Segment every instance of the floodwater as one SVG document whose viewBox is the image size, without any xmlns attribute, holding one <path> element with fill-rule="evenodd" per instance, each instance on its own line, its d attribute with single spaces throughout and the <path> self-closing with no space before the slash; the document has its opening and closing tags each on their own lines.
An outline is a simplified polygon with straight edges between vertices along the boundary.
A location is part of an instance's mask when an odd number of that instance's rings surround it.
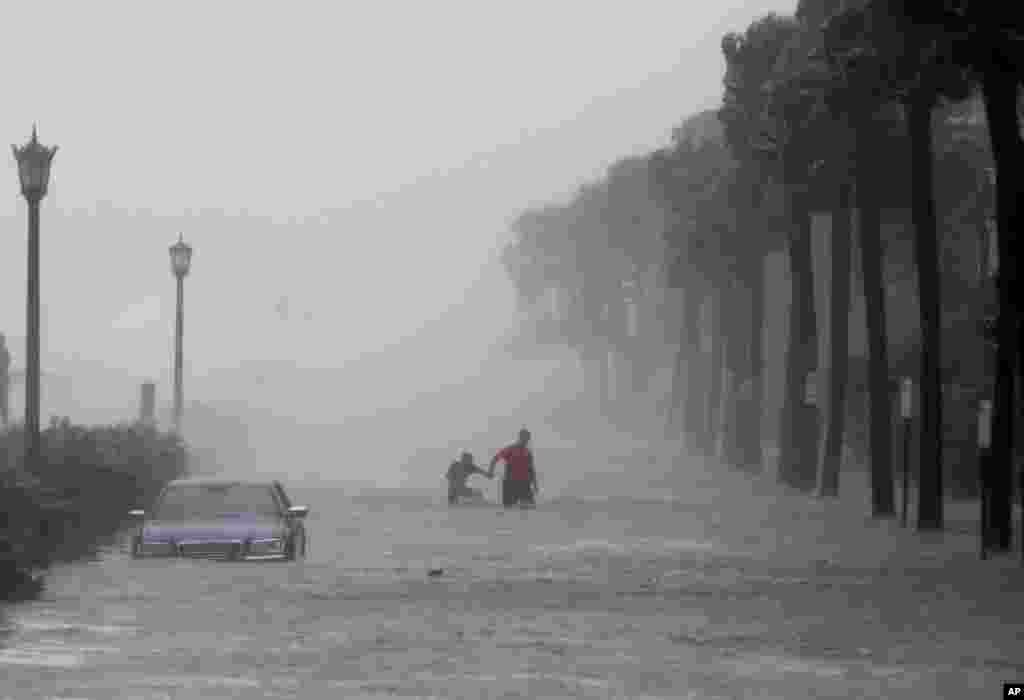
<svg viewBox="0 0 1024 700">
<path fill-rule="evenodd" d="M 908 557 L 907 548 L 925 549 L 875 526 L 848 542 L 820 509 L 769 518 L 696 483 L 683 501 L 554 500 L 525 511 L 485 507 L 447 508 L 441 488 L 434 494 L 395 491 L 355 494 L 343 487 L 289 488 L 293 501 L 310 505 L 310 549 L 305 561 L 292 563 L 132 560 L 120 546 L 110 547 L 99 559 L 55 569 L 42 600 L 6 609 L 0 633 L 0 698 L 364 698 L 397 697 L 480 698 L 883 698 L 993 697 L 1002 682 L 1024 679 L 1018 639 L 1024 638 L 1020 580 L 1009 565 L 964 575 L 941 545 Z"/>
</svg>

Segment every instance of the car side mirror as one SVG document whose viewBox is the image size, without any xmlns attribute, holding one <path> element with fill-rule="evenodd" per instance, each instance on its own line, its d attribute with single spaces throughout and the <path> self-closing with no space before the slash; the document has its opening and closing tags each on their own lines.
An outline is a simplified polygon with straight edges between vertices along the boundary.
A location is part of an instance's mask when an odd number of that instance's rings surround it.
<svg viewBox="0 0 1024 700">
<path fill-rule="evenodd" d="M 298 518 L 305 518 L 308 514 L 309 510 L 307 506 L 291 506 L 287 512 L 288 516 Z"/>
<path fill-rule="evenodd" d="M 130 510 L 129 514 L 131 517 L 140 519 L 145 517 L 145 511 L 140 509 Z"/>
</svg>

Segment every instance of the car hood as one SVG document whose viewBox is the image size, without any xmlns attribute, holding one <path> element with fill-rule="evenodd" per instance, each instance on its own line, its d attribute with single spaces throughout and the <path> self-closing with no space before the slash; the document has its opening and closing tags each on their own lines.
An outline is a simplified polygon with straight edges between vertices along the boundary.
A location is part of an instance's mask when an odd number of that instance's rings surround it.
<svg viewBox="0 0 1024 700">
<path fill-rule="evenodd" d="M 144 527 L 143 538 L 153 540 L 173 540 L 177 541 L 188 540 L 211 541 L 242 541 L 250 539 L 266 539 L 282 536 L 283 528 L 279 520 L 271 519 L 245 519 L 243 520 L 221 520 L 178 522 L 166 521 L 152 521 Z"/>
</svg>

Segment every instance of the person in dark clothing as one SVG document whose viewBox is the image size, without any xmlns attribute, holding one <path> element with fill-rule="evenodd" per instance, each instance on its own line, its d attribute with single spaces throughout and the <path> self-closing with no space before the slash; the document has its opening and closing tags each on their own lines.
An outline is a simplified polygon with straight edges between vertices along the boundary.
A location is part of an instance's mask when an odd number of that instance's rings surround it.
<svg viewBox="0 0 1024 700">
<path fill-rule="evenodd" d="M 505 461 L 505 471 L 502 483 L 502 500 L 504 506 L 509 507 L 516 505 L 533 505 L 538 488 L 533 455 L 529 448 L 530 434 L 525 428 L 519 431 L 518 441 L 500 450 L 491 460 L 489 474 L 493 476 L 495 465 L 500 461 Z"/>
<path fill-rule="evenodd" d="M 451 506 L 457 504 L 460 498 L 471 497 L 475 494 L 474 490 L 468 488 L 466 484 L 468 478 L 474 474 L 479 474 L 494 478 L 491 474 L 474 464 L 473 454 L 464 451 L 459 459 L 451 464 L 446 475 L 449 484 L 448 501 Z"/>
</svg>

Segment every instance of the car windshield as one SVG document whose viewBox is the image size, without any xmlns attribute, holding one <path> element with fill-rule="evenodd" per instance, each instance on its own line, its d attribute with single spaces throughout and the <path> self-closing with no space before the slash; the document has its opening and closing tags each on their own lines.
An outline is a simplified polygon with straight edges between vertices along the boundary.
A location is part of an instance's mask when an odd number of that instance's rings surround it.
<svg viewBox="0 0 1024 700">
<path fill-rule="evenodd" d="M 171 520 L 216 519 L 234 517 L 241 515 L 279 516 L 279 509 L 270 487 L 261 485 L 225 484 L 223 485 L 185 485 L 172 487 L 167 490 L 156 510 L 155 517 L 160 520 Z"/>
</svg>

